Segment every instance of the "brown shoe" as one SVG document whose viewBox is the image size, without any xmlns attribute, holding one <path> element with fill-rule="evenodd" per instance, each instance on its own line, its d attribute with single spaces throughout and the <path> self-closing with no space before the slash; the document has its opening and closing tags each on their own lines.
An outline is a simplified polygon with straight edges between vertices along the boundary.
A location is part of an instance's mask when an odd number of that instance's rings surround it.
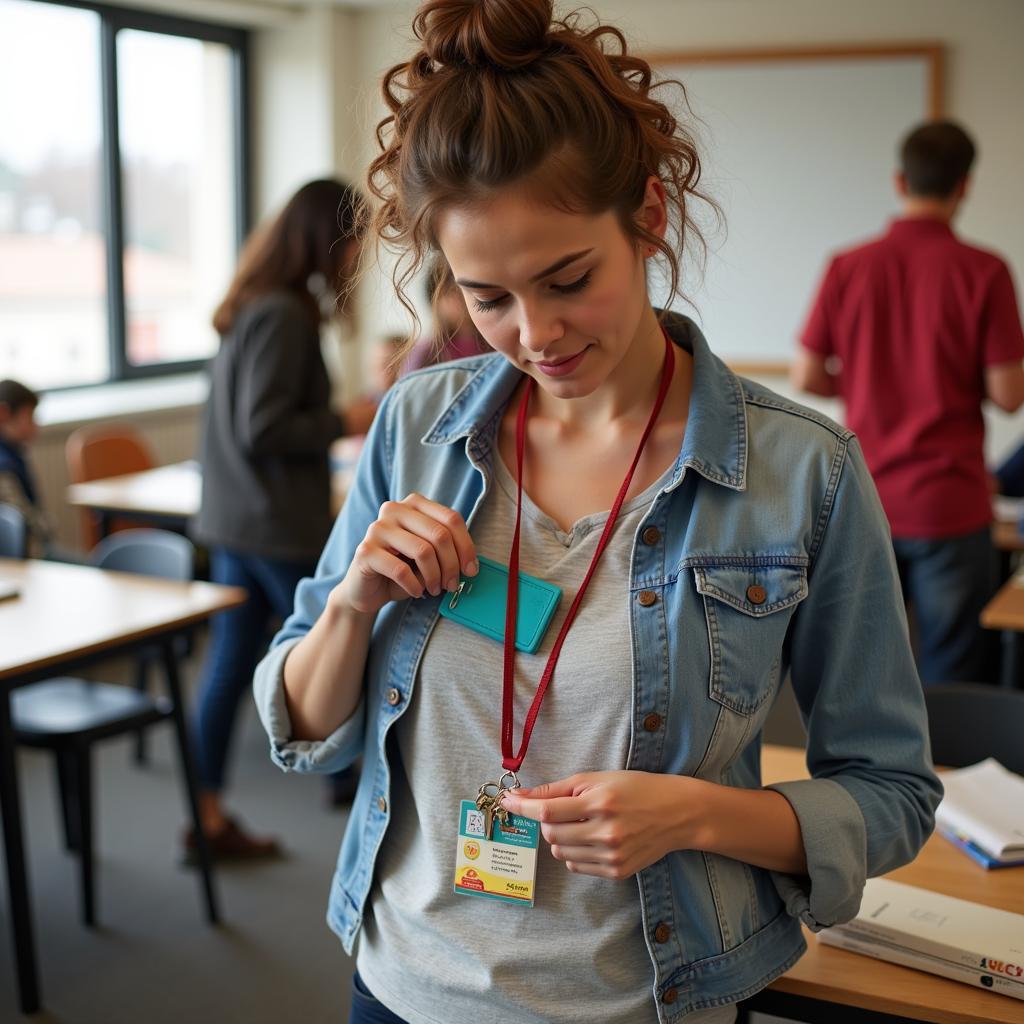
<svg viewBox="0 0 1024 1024">
<path fill-rule="evenodd" d="M 235 819 L 228 818 L 226 826 L 219 833 L 206 835 L 207 846 L 213 862 L 242 861 L 279 858 L 282 854 L 282 850 L 277 840 L 272 837 L 257 837 L 246 833 Z M 197 866 L 199 862 L 194 829 L 189 827 L 183 836 L 183 861 L 188 866 Z"/>
</svg>

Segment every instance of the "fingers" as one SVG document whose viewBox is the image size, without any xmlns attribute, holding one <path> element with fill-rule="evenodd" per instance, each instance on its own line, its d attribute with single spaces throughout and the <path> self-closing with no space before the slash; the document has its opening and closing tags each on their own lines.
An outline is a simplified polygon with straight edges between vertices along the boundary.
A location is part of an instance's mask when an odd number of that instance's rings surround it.
<svg viewBox="0 0 1024 1024">
<path fill-rule="evenodd" d="M 370 527 L 366 539 L 372 547 L 387 549 L 412 563 L 422 579 L 425 590 L 436 596 L 443 590 L 455 591 L 463 572 L 473 576 L 477 570 L 475 548 L 462 518 L 457 512 L 414 493 L 402 502 L 386 502 L 381 508 L 378 520 Z"/>
<path fill-rule="evenodd" d="M 445 569 L 443 556 L 437 551 L 432 542 L 409 529 L 383 522 L 379 522 L 372 527 L 369 536 L 374 552 L 383 551 L 404 559 L 413 566 L 422 581 L 424 590 L 435 595 L 446 589 L 450 571 Z"/>
<path fill-rule="evenodd" d="M 420 579 L 407 562 L 383 548 L 369 547 L 362 555 L 360 571 L 365 577 L 379 576 L 390 580 L 411 597 L 418 598 L 423 596 L 425 589 Z"/>
<path fill-rule="evenodd" d="M 547 799 L 555 797 L 575 795 L 576 787 L 580 780 L 579 776 L 575 775 L 570 777 L 532 787 L 521 787 L 509 793 L 522 797 L 528 797 L 532 799 Z"/>
<path fill-rule="evenodd" d="M 511 813 L 530 818 L 542 823 L 575 822 L 588 817 L 588 812 L 584 798 L 570 796 L 539 799 L 518 796 L 513 792 L 507 792 L 503 799 L 503 804 Z"/>
<path fill-rule="evenodd" d="M 544 839 L 551 845 L 589 847 L 599 845 L 614 845 L 598 831 L 598 823 L 588 820 L 563 823 L 545 823 L 541 825 L 541 831 Z"/>
<path fill-rule="evenodd" d="M 454 545 L 459 570 L 466 575 L 475 576 L 478 570 L 475 547 L 465 522 L 460 514 L 455 510 L 414 493 L 405 499 L 405 503 L 437 522 L 446 528 Z"/>
</svg>

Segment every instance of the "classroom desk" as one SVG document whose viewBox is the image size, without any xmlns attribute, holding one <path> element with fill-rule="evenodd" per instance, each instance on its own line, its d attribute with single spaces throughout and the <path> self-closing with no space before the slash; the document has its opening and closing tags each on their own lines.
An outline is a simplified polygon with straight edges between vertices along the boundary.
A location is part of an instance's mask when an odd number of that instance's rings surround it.
<svg viewBox="0 0 1024 1024">
<path fill-rule="evenodd" d="M 1024 608 L 1024 580 L 1019 569 L 1002 586 L 981 612 L 980 621 L 983 627 L 1003 631 L 1002 685 L 1007 688 L 1020 688 L 1024 682 Z"/>
<path fill-rule="evenodd" d="M 992 537 L 994 546 L 1002 554 L 1009 555 L 1024 551 L 1024 534 L 1021 533 L 1018 519 L 1002 519 L 998 518 L 993 521 L 992 528 Z"/>
<path fill-rule="evenodd" d="M 11 716 L 11 692 L 17 687 L 60 674 L 70 674 L 96 662 L 124 654 L 144 645 L 161 647 L 167 684 L 175 715 L 183 721 L 184 711 L 173 648 L 174 638 L 212 614 L 243 603 L 246 594 L 241 589 L 196 582 L 179 582 L 47 562 L 0 559 L 0 581 L 15 584 L 19 596 L 0 601 L 0 772 L 0 806 L 2 810 L 10 911 L 21 1012 L 33 1013 L 41 1006 Z M 208 912 L 216 920 L 216 901 L 211 887 L 205 893 Z"/>
<path fill-rule="evenodd" d="M 980 620 L 982 625 L 987 628 L 1020 632 L 1024 630 L 1024 578 L 1015 572 L 1002 586 L 981 612 Z"/>
<path fill-rule="evenodd" d="M 807 931 L 808 951 L 796 965 L 757 996 L 743 1004 L 743 1008 L 821 1024 L 880 1024 L 920 1020 L 932 1024 L 1023 1024 L 1024 1002 L 947 979 L 821 944 Z M 1024 867 L 986 871 L 941 836 L 933 835 L 912 863 L 887 875 L 893 880 L 1018 913 L 1024 913 Z M 765 745 L 762 764 L 764 783 L 807 777 L 803 749 Z"/>
<path fill-rule="evenodd" d="M 181 529 L 199 509 L 201 490 L 201 475 L 198 463 L 189 461 L 159 467 L 144 471 L 68 485 L 67 494 L 68 504 L 93 510 L 99 519 L 100 537 L 107 537 L 113 519 L 119 515 L 127 515 L 158 527 Z"/>
<path fill-rule="evenodd" d="M 199 462 L 188 461 L 167 465 L 144 471 L 69 485 L 66 492 L 69 505 L 93 510 L 98 517 L 100 538 L 108 535 L 114 518 L 127 516 L 157 527 L 183 530 L 189 519 L 199 512 L 202 478 Z M 342 506 L 354 466 L 351 439 L 346 438 L 332 449 L 332 462 L 341 459 L 340 466 L 332 472 L 332 514 L 336 515 Z"/>
<path fill-rule="evenodd" d="M 1024 535 L 1021 531 L 1020 525 L 1024 512 L 1024 499 L 1012 498 L 997 494 L 993 499 L 993 521 L 991 530 L 993 543 L 1004 560 L 1004 567 L 1008 570 L 1011 557 L 1024 550 Z M 1009 575 L 1006 571 L 1002 576 Z"/>
</svg>

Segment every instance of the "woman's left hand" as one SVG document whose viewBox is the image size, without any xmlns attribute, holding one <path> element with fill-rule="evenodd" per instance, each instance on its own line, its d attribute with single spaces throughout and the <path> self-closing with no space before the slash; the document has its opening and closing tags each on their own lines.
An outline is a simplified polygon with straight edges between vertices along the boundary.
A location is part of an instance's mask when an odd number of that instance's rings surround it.
<svg viewBox="0 0 1024 1024">
<path fill-rule="evenodd" d="M 620 880 L 636 873 L 675 849 L 701 849 L 702 828 L 714 784 L 690 777 L 620 770 L 584 773 L 528 789 L 524 788 L 507 792 L 502 803 L 512 813 L 537 820 L 555 858 L 564 862 L 569 871 Z"/>
</svg>

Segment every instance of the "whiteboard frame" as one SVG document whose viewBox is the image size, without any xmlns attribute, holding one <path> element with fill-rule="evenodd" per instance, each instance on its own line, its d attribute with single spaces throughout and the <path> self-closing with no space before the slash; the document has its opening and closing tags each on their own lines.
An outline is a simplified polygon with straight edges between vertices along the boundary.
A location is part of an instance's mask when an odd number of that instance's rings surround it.
<svg viewBox="0 0 1024 1024">
<path fill-rule="evenodd" d="M 928 101 L 927 117 L 938 120 L 945 114 L 945 92 L 946 46 L 938 41 L 909 42 L 886 44 L 815 45 L 792 47 L 653 51 L 640 55 L 655 69 L 688 65 L 771 63 L 799 64 L 804 62 L 828 60 L 843 61 L 861 61 L 874 59 L 911 58 L 921 59 L 926 66 Z M 750 376 L 788 376 L 790 361 L 751 361 L 725 359 L 733 371 Z"/>
</svg>

